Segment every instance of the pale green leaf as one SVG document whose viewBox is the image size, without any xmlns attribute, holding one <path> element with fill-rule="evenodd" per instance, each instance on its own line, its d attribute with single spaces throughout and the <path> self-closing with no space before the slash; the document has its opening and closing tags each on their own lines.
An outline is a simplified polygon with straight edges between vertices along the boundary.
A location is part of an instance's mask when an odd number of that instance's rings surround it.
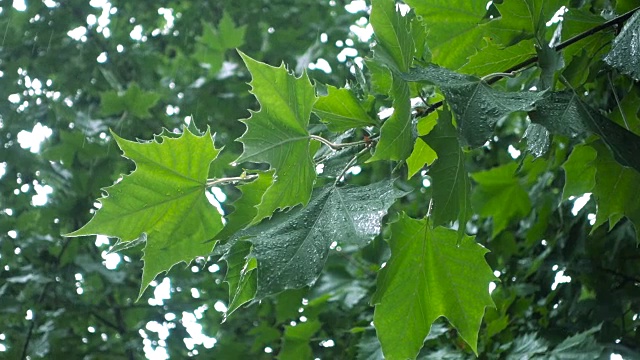
<svg viewBox="0 0 640 360">
<path fill-rule="evenodd" d="M 512 219 L 526 216 L 531 211 L 531 202 L 526 191 L 520 184 L 519 180 L 515 175 L 518 165 L 516 162 L 501 166 L 484 171 L 471 174 L 472 179 L 479 185 L 475 187 L 472 197 L 472 201 L 474 208 L 481 216 L 486 218 L 491 217 L 493 221 L 492 237 L 494 237 L 504 230 Z"/>
<path fill-rule="evenodd" d="M 457 329 L 459 334 L 477 354 L 478 334 L 485 308 L 494 305 L 488 290 L 489 283 L 496 280 L 492 270 L 487 264 L 484 256 L 488 251 L 468 236 L 464 236 L 459 245 L 456 231 L 440 227 L 433 229 L 427 219 L 416 220 L 404 215 L 391 225 L 391 236 L 389 243 L 391 250 L 391 257 L 378 276 L 377 289 L 372 301 L 375 305 L 374 323 L 386 359 L 414 359 L 420 351 L 434 321 L 443 315 Z"/>
<path fill-rule="evenodd" d="M 636 80 L 640 80 L 640 12 L 636 12 L 626 23 L 622 30 L 615 39 L 611 50 L 604 60 L 610 65 L 627 74 Z"/>
<path fill-rule="evenodd" d="M 562 166 L 565 173 L 565 182 L 562 195 L 563 202 L 572 196 L 581 196 L 587 192 L 591 192 L 595 185 L 596 168 L 594 162 L 598 154 L 591 146 L 585 145 L 579 145 L 574 147 L 566 162 Z"/>
<path fill-rule="evenodd" d="M 264 193 L 273 182 L 273 171 L 258 172 L 258 178 L 251 182 L 242 184 L 237 187 L 242 193 L 242 196 L 237 200 L 233 204 L 235 210 L 226 218 L 227 221 L 223 229 L 216 235 L 215 239 L 223 243 L 230 239 L 235 233 L 249 225 L 258 212 L 256 207 L 260 202 Z"/>
<path fill-rule="evenodd" d="M 466 63 L 468 57 L 474 53 L 481 43 L 484 32 L 484 27 L 480 25 L 486 12 L 486 3 L 479 1 L 455 0 L 433 0 L 429 1 L 417 0 L 408 0 L 404 2 L 416 10 L 416 14 L 424 18 L 427 28 L 427 42 L 432 54 L 432 62 L 453 69 L 457 69 Z"/>
<path fill-rule="evenodd" d="M 374 50 L 376 58 L 389 58 L 393 61 L 385 61 L 386 64 L 399 71 L 406 72 L 412 64 L 415 48 L 411 32 L 411 26 L 408 17 L 403 17 L 398 10 L 394 0 L 373 0 L 370 18 L 370 22 L 377 40 L 377 44 Z"/>
<path fill-rule="evenodd" d="M 467 144 L 473 147 L 481 146 L 488 140 L 493 133 L 497 121 L 513 112 L 532 110 L 534 103 L 542 97 L 543 92 L 522 91 L 510 92 L 501 91 L 493 88 L 483 81 L 474 77 L 464 75 L 431 64 L 423 67 L 414 68 L 408 73 L 403 74 L 403 78 L 408 81 L 424 81 L 440 87 L 455 114 L 459 132 Z"/>
<path fill-rule="evenodd" d="M 458 141 L 457 134 L 452 122 L 451 112 L 447 110 L 439 113 L 439 118 L 436 127 L 426 136 L 421 138 L 436 151 L 438 158 L 429 169 L 429 174 L 432 178 L 433 204 L 432 213 L 434 226 L 445 225 L 458 219 L 461 237 L 464 232 L 466 224 L 472 213 L 470 195 L 470 182 L 465 165 L 465 155 Z"/>
<path fill-rule="evenodd" d="M 320 274 L 328 256 L 331 243 L 335 241 L 342 246 L 349 245 L 364 246 L 380 232 L 381 222 L 387 210 L 404 192 L 394 188 L 392 181 L 386 181 L 362 187 L 337 187 L 330 185 L 316 190 L 307 207 L 297 207 L 284 214 L 278 214 L 271 219 L 249 229 L 244 234 L 253 244 L 252 256 L 258 260 L 258 290 L 255 298 L 260 298 L 289 289 L 312 285 Z"/>
<path fill-rule="evenodd" d="M 136 162 L 136 170 L 111 187 L 105 188 L 106 196 L 100 199 L 101 207 L 90 221 L 80 229 L 65 236 L 78 236 L 99 234 L 119 238 L 121 242 L 134 241 L 144 234 L 146 238 L 143 275 L 140 292 L 140 296 L 152 280 L 161 272 L 168 271 L 179 262 L 189 262 L 199 256 L 208 256 L 216 243 L 204 243 L 222 229 L 222 217 L 215 208 L 210 204 L 205 195 L 209 165 L 218 154 L 209 131 L 199 138 L 185 128 L 182 136 L 178 138 L 162 137 L 162 144 L 155 141 L 142 143 L 124 140 L 113 133 L 114 138 L 126 157 Z"/>
<path fill-rule="evenodd" d="M 369 116 L 356 97 L 350 89 L 338 89 L 332 86 L 327 86 L 328 91 L 328 95 L 319 98 L 316 102 L 313 110 L 332 132 L 343 132 L 353 128 L 359 128 L 367 126 L 377 125 L 377 122 Z"/>
<path fill-rule="evenodd" d="M 382 160 L 404 160 L 411 154 L 414 137 L 414 133 L 411 120 L 411 106 L 409 94 L 409 87 L 406 82 L 394 76 L 393 79 L 393 86 L 390 94 L 393 99 L 393 105 L 394 111 L 390 118 L 385 121 L 381 128 L 380 140 L 376 146 L 374 156 L 366 162 Z"/>
<path fill-rule="evenodd" d="M 418 138 L 415 143 L 413 151 L 409 158 L 407 159 L 408 173 L 408 178 L 412 177 L 426 165 L 430 165 L 437 159 L 437 155 L 435 151 L 426 143 L 420 138 Z"/>
<path fill-rule="evenodd" d="M 251 112 L 251 118 L 242 121 L 247 125 L 247 131 L 237 140 L 243 143 L 244 151 L 236 161 L 264 162 L 269 164 L 275 171 L 273 184 L 264 193 L 253 223 L 257 223 L 263 218 L 271 216 L 275 210 L 288 208 L 300 204 L 306 204 L 309 200 L 316 176 L 315 167 L 310 149 L 308 126 L 311 111 L 316 100 L 315 91 L 306 73 L 298 78 L 288 72 L 283 65 L 276 68 L 252 59 L 241 52 L 240 54 L 252 75 L 252 92 L 261 104 L 260 112 Z"/>
<path fill-rule="evenodd" d="M 461 72 L 479 76 L 483 76 L 504 71 L 530 58 L 536 56 L 536 53 L 533 40 L 527 40 L 519 42 L 515 45 L 504 48 L 499 46 L 492 40 L 486 40 L 487 45 L 474 55 L 470 57 L 468 62 L 463 67 L 458 70 Z"/>
</svg>

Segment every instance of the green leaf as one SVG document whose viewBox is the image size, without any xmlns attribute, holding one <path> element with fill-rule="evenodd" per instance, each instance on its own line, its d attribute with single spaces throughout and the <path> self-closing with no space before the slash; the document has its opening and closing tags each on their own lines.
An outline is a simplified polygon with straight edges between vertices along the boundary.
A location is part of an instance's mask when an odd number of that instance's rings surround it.
<svg viewBox="0 0 640 360">
<path fill-rule="evenodd" d="M 366 67 L 369 71 L 370 79 L 371 86 L 373 91 L 379 94 L 387 95 L 391 90 L 393 82 L 392 74 L 389 68 L 376 61 L 369 59 L 365 60 Z"/>
<path fill-rule="evenodd" d="M 251 250 L 251 243 L 244 241 L 239 241 L 232 245 L 228 251 L 221 259 L 227 261 L 227 272 L 225 278 L 225 282 L 227 282 L 229 287 L 229 303 L 225 315 L 225 320 L 237 309 L 254 298 L 257 288 L 257 275 L 255 270 L 257 266 L 256 260 L 248 257 Z"/>
<path fill-rule="evenodd" d="M 319 331 L 322 325 L 317 319 L 305 322 L 301 322 L 295 325 L 286 325 L 284 335 L 282 349 L 278 355 L 278 360 L 295 360 L 312 358 L 312 350 L 309 344 L 313 335 L 318 331 Z"/>
<path fill-rule="evenodd" d="M 148 110 L 156 104 L 160 98 L 160 94 L 153 92 L 143 92 L 136 83 L 132 83 L 126 92 L 109 91 L 101 93 L 101 110 L 104 115 L 118 115 L 126 112 L 138 118 L 149 118 L 151 115 Z"/>
<path fill-rule="evenodd" d="M 600 359 L 605 347 L 597 343 L 593 335 L 600 332 L 601 328 L 601 324 L 596 327 L 567 338 L 555 347 L 549 354 L 549 359 L 554 360 L 576 360 L 589 359 L 593 360 Z"/>
<path fill-rule="evenodd" d="M 357 345 L 358 351 L 356 360 L 384 360 L 381 345 L 378 339 L 373 331 L 369 334 L 368 332 L 363 335 Z"/>
<path fill-rule="evenodd" d="M 488 24 L 489 30 L 499 43 L 506 46 L 514 44 L 520 40 L 535 37 L 539 39 L 544 39 L 544 35 L 546 28 L 546 24 L 560 8 L 564 1 L 560 0 L 511 0 L 496 4 L 501 15 L 499 19 Z"/>
<path fill-rule="evenodd" d="M 343 132 L 353 128 L 359 128 L 367 126 L 378 125 L 376 121 L 369 116 L 356 97 L 350 89 L 338 89 L 332 86 L 327 86 L 328 91 L 328 95 L 319 98 L 316 102 L 313 110 L 332 132 Z"/>
<path fill-rule="evenodd" d="M 393 99 L 393 105 L 394 111 L 390 118 L 385 121 L 381 128 L 380 140 L 376 146 L 373 156 L 367 162 L 382 160 L 395 160 L 400 161 L 405 159 L 411 154 L 414 136 L 411 120 L 411 107 L 409 91 L 409 87 L 406 82 L 394 76 L 393 79 L 393 85 L 390 94 Z"/>
<path fill-rule="evenodd" d="M 587 133 L 594 133 L 600 136 L 615 157 L 622 165 L 632 167 L 640 172 L 640 137 L 608 119 L 579 99 L 576 93 L 571 91 L 546 94 L 536 105 L 536 110 L 529 113 L 533 122 L 541 124 L 553 134 L 560 134 L 571 137 L 583 136 Z"/>
<path fill-rule="evenodd" d="M 480 24 L 486 13 L 486 3 L 479 1 L 453 0 L 433 0 L 426 2 L 422 0 L 408 0 L 404 2 L 416 10 L 416 14 L 424 19 L 428 30 L 427 39 L 432 55 L 432 62 L 448 68 L 457 69 L 466 63 L 468 57 L 473 54 L 481 42 L 485 29 Z"/>
<path fill-rule="evenodd" d="M 404 215 L 391 225 L 391 236 L 389 243 L 391 250 L 391 257 L 378 276 L 377 289 L 372 301 L 375 305 L 374 323 L 386 359 L 399 359 L 416 358 L 434 321 L 442 316 L 446 317 L 477 355 L 478 334 L 485 308 L 494 305 L 488 290 L 489 283 L 496 280 L 484 257 L 488 251 L 474 241 L 473 237 L 464 236 L 458 246 L 456 231 L 440 227 L 433 229 L 427 219 L 416 220 Z"/>
<path fill-rule="evenodd" d="M 622 216 L 626 216 L 634 225 L 636 230 L 637 240 L 640 241 L 640 193 L 638 190 L 638 184 L 640 184 L 640 174 L 636 170 L 621 166 L 601 144 L 597 143 L 593 145 L 597 152 L 597 157 L 595 161 L 596 170 L 595 185 L 593 192 L 596 199 L 597 207 L 596 220 L 593 226 L 592 232 L 605 222 L 609 221 L 609 229 L 613 228 Z"/>
<path fill-rule="evenodd" d="M 257 206 L 260 202 L 264 193 L 273 182 L 273 171 L 267 172 L 259 172 L 257 179 L 251 182 L 242 184 L 237 187 L 242 193 L 241 197 L 233 203 L 235 210 L 226 219 L 227 221 L 224 227 L 214 238 L 222 243 L 230 239 L 234 234 L 249 225 L 257 214 Z"/>
<path fill-rule="evenodd" d="M 507 227 L 511 219 L 526 216 L 531 210 L 531 202 L 527 192 L 520 184 L 519 180 L 515 175 L 518 167 L 517 163 L 513 162 L 506 165 L 497 167 L 484 171 L 471 174 L 471 176 L 478 184 L 472 196 L 472 203 L 476 211 L 483 217 L 492 217 L 493 221 L 492 237 L 494 237 Z"/>
<path fill-rule="evenodd" d="M 504 71 L 511 68 L 515 65 L 535 56 L 536 54 L 533 40 L 527 40 L 519 42 L 515 45 L 504 48 L 499 46 L 492 40 L 486 40 L 487 45 L 474 55 L 470 57 L 468 62 L 463 67 L 459 69 L 460 72 L 474 75 L 483 76 Z"/>
<path fill-rule="evenodd" d="M 640 92 L 638 89 L 634 89 L 625 96 L 611 114 L 611 119 L 619 125 L 630 130 L 630 131 L 640 136 Z"/>
<path fill-rule="evenodd" d="M 408 180 L 412 177 L 426 165 L 431 165 L 438 157 L 436 152 L 426 143 L 420 138 L 418 138 L 415 143 L 413 151 L 409 158 L 407 159 L 408 173 Z"/>
<path fill-rule="evenodd" d="M 534 123 L 530 123 L 525 132 L 522 139 L 526 141 L 526 150 L 537 158 L 541 157 L 546 153 L 549 148 L 550 144 L 550 135 L 546 128 L 540 124 Z"/>
<path fill-rule="evenodd" d="M 140 295 L 159 273 L 170 270 L 178 262 L 188 262 L 199 256 L 207 256 L 213 248 L 215 243 L 204 243 L 222 229 L 222 217 L 208 201 L 205 195 L 209 165 L 219 153 L 208 130 L 203 136 L 199 137 L 192 134 L 188 129 L 184 129 L 182 136 L 178 138 L 162 137 L 162 144 L 155 141 L 142 143 L 129 141 L 112 134 L 125 156 L 136 163 L 136 170 L 114 185 L 105 189 L 106 196 L 100 199 L 101 207 L 90 221 L 80 229 L 65 236 L 102 235 L 117 237 L 123 242 L 134 241 L 145 233 L 147 238 L 143 256 L 144 264 Z"/>
<path fill-rule="evenodd" d="M 402 75 L 406 81 L 425 81 L 440 87 L 456 116 L 458 130 L 467 144 L 473 147 L 478 147 L 484 144 L 490 137 L 497 121 L 513 112 L 532 110 L 534 103 L 542 97 L 543 92 L 520 91 L 516 92 L 505 92 L 493 88 L 483 81 L 474 77 L 464 75 L 431 64 L 424 67 L 414 68 L 408 73 Z"/>
<path fill-rule="evenodd" d="M 596 168 L 594 162 L 597 156 L 597 152 L 593 147 L 586 145 L 579 145 L 574 147 L 566 162 L 562 166 L 565 173 L 565 182 L 562 195 L 563 202 L 572 196 L 581 196 L 587 192 L 591 192 L 595 185 Z"/>
<path fill-rule="evenodd" d="M 434 226 L 445 225 L 458 219 L 461 237 L 464 232 L 466 224 L 472 214 L 470 196 L 470 183 L 465 164 L 465 155 L 458 141 L 456 131 L 452 123 L 452 117 L 449 110 L 439 112 L 439 117 L 437 125 L 427 136 L 423 137 L 424 141 L 436 151 L 438 158 L 429 169 L 429 174 L 432 179 L 433 202 L 432 215 Z"/>
<path fill-rule="evenodd" d="M 640 12 L 636 12 L 626 23 L 622 30 L 615 39 L 611 50 L 604 60 L 610 65 L 627 74 L 635 80 L 640 80 Z"/>
<path fill-rule="evenodd" d="M 247 125 L 247 131 L 237 140 L 243 143 L 244 151 L 236 161 L 265 162 L 270 164 L 275 171 L 273 184 L 264 193 L 256 215 L 252 222 L 256 223 L 263 219 L 272 215 L 275 210 L 308 203 L 316 176 L 315 167 L 310 149 L 308 126 L 310 114 L 316 99 L 314 89 L 306 73 L 298 78 L 288 72 L 283 65 L 278 68 L 256 61 L 239 52 L 252 75 L 252 92 L 261 104 L 261 109 L 257 112 L 251 111 L 251 118 L 242 121 Z"/>
<path fill-rule="evenodd" d="M 391 66 L 392 69 L 406 72 L 412 64 L 415 48 L 411 32 L 411 28 L 408 17 L 403 17 L 396 7 L 395 0 L 372 0 L 372 6 L 370 18 L 370 22 L 377 40 L 377 44 L 374 50 L 375 56 L 380 59 L 390 58 L 392 61 L 384 61 L 385 64 Z"/>
<path fill-rule="evenodd" d="M 380 232 L 381 222 L 387 210 L 404 192 L 394 188 L 392 181 L 385 181 L 361 187 L 337 187 L 330 185 L 316 190 L 308 206 L 295 208 L 285 214 L 278 214 L 271 219 L 246 230 L 245 236 L 253 236 L 249 239 L 253 244 L 252 256 L 258 260 L 258 290 L 256 294 L 257 299 L 289 289 L 312 285 L 320 274 L 328 256 L 331 243 L 336 242 L 342 246 L 349 245 L 364 246 Z"/>
<path fill-rule="evenodd" d="M 220 69 L 224 60 L 224 55 L 227 50 L 238 48 L 244 44 L 246 25 L 236 27 L 230 15 L 225 11 L 216 29 L 211 23 L 203 23 L 203 35 L 198 38 L 195 55 L 196 60 L 209 65 L 210 73 L 217 73 Z"/>
<path fill-rule="evenodd" d="M 536 355 L 546 353 L 548 347 L 544 340 L 539 339 L 536 334 L 524 334 L 514 340 L 511 351 L 507 354 L 506 359 L 511 360 L 519 360 L 527 358 L 532 358 Z"/>
</svg>

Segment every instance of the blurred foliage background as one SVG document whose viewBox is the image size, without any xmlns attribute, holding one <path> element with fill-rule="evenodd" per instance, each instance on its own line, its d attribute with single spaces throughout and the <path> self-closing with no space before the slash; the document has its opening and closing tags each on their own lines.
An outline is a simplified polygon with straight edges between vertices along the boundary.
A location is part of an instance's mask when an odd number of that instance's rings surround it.
<svg viewBox="0 0 640 360">
<path fill-rule="evenodd" d="M 132 163 L 121 158 L 108 129 L 127 139 L 150 139 L 164 128 L 174 131 L 191 120 L 216 132 L 216 145 L 226 147 L 219 161 L 229 163 L 241 153 L 241 145 L 233 140 L 242 134 L 245 126 L 237 122 L 259 106 L 248 92 L 249 75 L 234 49 L 238 48 L 257 59 L 276 66 L 283 62 L 299 74 L 306 69 L 316 83 L 342 87 L 355 78 L 372 41 L 366 1 L 316 0 L 126 1 L 122 0 L 0 1 L 0 320 L 0 358 L 100 359 L 179 358 L 194 356 L 225 359 L 272 358 L 378 359 L 382 355 L 371 323 L 374 309 L 367 303 L 375 289 L 375 273 L 390 254 L 381 236 L 361 252 L 334 251 L 314 288 L 288 291 L 238 311 L 222 324 L 227 294 L 224 264 L 214 256 L 177 267 L 135 302 L 142 268 L 138 249 L 108 255 L 109 238 L 65 238 L 59 235 L 77 229 L 91 217 L 102 189 L 132 169 Z M 525 162 L 526 171 L 515 183 L 530 197 L 530 208 L 497 236 L 491 237 L 491 223 L 476 217 L 472 221 L 477 240 L 491 250 L 487 260 L 501 280 L 492 293 L 498 309 L 488 309 L 480 337 L 480 358 L 530 358 L 556 350 L 557 358 L 594 359 L 611 357 L 640 358 L 640 261 L 633 225 L 624 219 L 609 232 L 603 226 L 590 234 L 595 204 L 586 197 L 560 202 L 564 176 L 560 166 L 566 159 L 569 139 L 556 138 L 546 159 Z M 604 62 L 587 47 L 568 54 L 565 75 L 585 85 L 595 106 L 614 108 L 614 90 L 625 105 L 617 111 L 638 122 L 638 86 L 621 77 L 613 80 L 600 72 Z M 520 142 L 528 121 L 520 114 L 501 123 L 493 143 L 469 154 L 471 170 L 476 171 L 511 162 L 525 147 Z M 469 358 L 471 351 L 444 320 L 434 325 L 421 357 L 437 359 Z M 422 172 L 406 182 L 406 188 L 419 188 L 395 205 L 395 210 L 417 216 L 426 214 L 430 179 Z M 630 2 L 580 0 L 567 5 L 596 24 L 631 8 Z M 350 182 L 361 185 L 390 176 L 390 163 L 363 166 Z M 212 192 L 225 210 L 239 194 L 232 185 Z M 519 89 L 531 84 L 536 74 L 502 82 L 505 88 Z M 242 170 L 227 166 L 228 172 L 212 176 L 238 176 Z M 614 29 L 601 34 L 606 42 L 614 37 Z"/>
</svg>

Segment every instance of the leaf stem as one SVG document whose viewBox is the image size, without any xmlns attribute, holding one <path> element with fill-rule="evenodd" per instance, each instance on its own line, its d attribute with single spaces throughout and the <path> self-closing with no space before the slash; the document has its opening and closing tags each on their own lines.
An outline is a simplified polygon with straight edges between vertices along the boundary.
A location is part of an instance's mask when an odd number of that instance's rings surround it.
<svg viewBox="0 0 640 360">
<path fill-rule="evenodd" d="M 508 77 L 514 77 L 516 74 L 515 70 L 510 72 L 499 72 L 486 75 L 481 78 L 482 81 L 486 81 L 487 82 L 494 78 L 499 77 L 497 78 Z"/>
<path fill-rule="evenodd" d="M 336 177 L 334 184 L 335 185 L 344 177 L 346 173 L 352 166 L 357 160 L 357 159 L 367 151 L 369 150 L 370 146 L 366 146 L 366 147 L 352 157 L 352 158 L 343 169 L 340 174 Z"/>
<path fill-rule="evenodd" d="M 246 181 L 250 181 L 257 178 L 259 176 L 256 174 L 251 174 L 249 175 L 245 175 L 237 177 L 233 177 L 214 179 L 208 179 L 206 183 L 207 188 L 208 187 L 213 187 L 217 185 L 221 185 L 225 184 L 241 182 Z"/>
<path fill-rule="evenodd" d="M 309 135 L 309 138 L 320 142 L 326 145 L 334 150 L 338 150 L 346 147 L 350 147 L 359 145 L 364 144 L 367 142 L 365 141 L 360 141 L 348 143 L 341 143 L 339 144 L 333 143 L 326 139 L 316 135 Z"/>
</svg>

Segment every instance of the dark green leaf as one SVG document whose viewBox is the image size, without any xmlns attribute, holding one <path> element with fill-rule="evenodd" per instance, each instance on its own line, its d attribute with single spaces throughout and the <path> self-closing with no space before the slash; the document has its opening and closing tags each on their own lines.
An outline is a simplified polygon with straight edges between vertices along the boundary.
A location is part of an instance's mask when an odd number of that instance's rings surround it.
<svg viewBox="0 0 640 360">
<path fill-rule="evenodd" d="M 636 12 L 626 23 L 622 30 L 615 39 L 611 50 L 604 60 L 610 65 L 627 74 L 636 80 L 640 80 L 640 12 Z"/>
<path fill-rule="evenodd" d="M 429 65 L 424 67 L 414 68 L 408 73 L 402 75 L 406 81 L 425 81 L 440 87 L 456 116 L 458 130 L 467 144 L 473 147 L 481 146 L 488 140 L 493 133 L 494 127 L 497 121 L 513 112 L 532 110 L 534 103 L 542 97 L 542 92 L 521 91 L 517 92 L 506 92 L 494 89 L 485 82 L 479 79 L 470 76 L 466 76 L 434 65 Z"/>
<path fill-rule="evenodd" d="M 362 187 L 344 187 L 326 186 L 315 191 L 309 204 L 305 208 L 298 207 L 286 213 L 276 215 L 271 219 L 247 230 L 245 236 L 253 236 L 250 240 L 254 245 L 251 255 L 258 260 L 258 290 L 256 295 L 258 299 L 284 290 L 309 286 L 315 282 L 325 264 L 332 242 L 342 245 L 364 246 L 380 232 L 381 221 L 387 210 L 404 192 L 394 188 L 392 181 L 385 181 Z"/>
</svg>

